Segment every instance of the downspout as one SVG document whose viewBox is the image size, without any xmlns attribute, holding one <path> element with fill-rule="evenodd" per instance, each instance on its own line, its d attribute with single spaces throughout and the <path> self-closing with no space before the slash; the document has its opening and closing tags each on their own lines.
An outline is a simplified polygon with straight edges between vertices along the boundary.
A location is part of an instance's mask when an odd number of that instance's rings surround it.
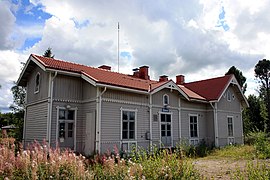
<svg viewBox="0 0 270 180">
<path fill-rule="evenodd" d="M 210 104 L 212 106 L 214 113 L 214 122 L 215 136 L 215 147 L 219 147 L 218 131 L 218 127 L 217 114 L 217 103 L 216 103 L 213 105 L 211 101 Z"/>
<path fill-rule="evenodd" d="M 102 105 L 101 107 L 102 99 L 102 95 L 106 92 L 107 88 L 108 87 L 104 87 L 104 89 L 99 95 L 99 87 L 98 89 L 97 98 L 98 104 L 97 108 L 98 106 L 97 122 L 96 128 L 98 129 L 98 134 L 97 132 L 98 138 L 98 142 L 96 142 L 96 145 L 98 153 L 100 153 L 101 139 L 101 111 Z"/>
<path fill-rule="evenodd" d="M 51 127 L 52 115 L 53 99 L 53 95 L 54 83 L 54 79 L 55 79 L 57 75 L 57 71 L 55 71 L 55 73 L 51 80 L 51 84 L 50 95 L 50 101 L 49 116 L 49 123 L 48 121 L 49 127 L 48 136 L 49 144 L 49 148 L 51 144 Z"/>
<path fill-rule="evenodd" d="M 150 126 L 150 147 L 152 150 L 152 142 L 153 144 L 152 139 L 152 94 L 150 94 L 149 97 L 149 112 L 150 116 L 149 114 Z"/>
<path fill-rule="evenodd" d="M 241 132 L 242 140 L 243 145 L 244 143 L 244 137 L 243 130 L 244 132 L 243 126 L 243 122 L 242 115 L 244 108 L 242 108 L 241 102 L 240 104 L 240 112 L 241 110 L 240 117 L 241 124 L 242 134 Z"/>
<path fill-rule="evenodd" d="M 25 105 L 24 110 L 24 119 L 23 134 L 23 140 L 24 144 L 23 142 L 23 147 L 26 148 L 25 143 L 25 138 L 26 128 L 26 124 L 27 114 L 26 116 L 27 110 L 27 94 L 29 93 L 26 93 L 25 100 L 26 107 Z M 28 86 L 26 86 L 26 92 L 28 92 Z"/>
<path fill-rule="evenodd" d="M 181 137 L 182 139 L 181 134 L 181 100 L 179 96 L 178 101 L 178 109 L 179 123 L 178 121 L 179 125 L 179 139 L 181 142 Z"/>
</svg>

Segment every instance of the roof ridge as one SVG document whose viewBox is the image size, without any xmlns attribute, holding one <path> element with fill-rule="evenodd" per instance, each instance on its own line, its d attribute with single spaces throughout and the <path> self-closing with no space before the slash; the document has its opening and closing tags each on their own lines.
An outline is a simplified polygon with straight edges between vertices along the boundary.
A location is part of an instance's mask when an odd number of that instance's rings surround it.
<svg viewBox="0 0 270 180">
<path fill-rule="evenodd" d="M 232 74 L 227 74 L 229 75 L 225 75 L 217 77 L 211 78 L 200 80 L 190 82 L 186 83 L 183 84 L 186 85 L 194 83 L 203 82 L 211 80 L 214 80 L 226 77 L 227 76 L 232 76 Z"/>
<path fill-rule="evenodd" d="M 73 63 L 75 62 L 68 61 L 61 59 L 57 59 L 46 57 L 40 55 L 32 54 L 34 56 L 38 58 L 44 58 L 52 60 L 61 61 L 59 62 L 67 63 L 75 65 L 79 65 L 80 66 L 94 69 L 98 70 L 112 73 L 116 74 L 121 75 L 132 78 L 132 79 L 147 83 L 149 82 L 154 83 L 158 83 L 159 81 L 149 79 L 149 80 L 139 78 L 135 77 L 130 74 L 126 74 L 122 73 L 109 70 L 96 67 L 91 66 L 78 63 Z M 80 69 L 80 71 L 85 72 L 85 70 L 84 69 Z M 44 63 L 41 59 L 40 61 L 44 64 Z"/>
</svg>

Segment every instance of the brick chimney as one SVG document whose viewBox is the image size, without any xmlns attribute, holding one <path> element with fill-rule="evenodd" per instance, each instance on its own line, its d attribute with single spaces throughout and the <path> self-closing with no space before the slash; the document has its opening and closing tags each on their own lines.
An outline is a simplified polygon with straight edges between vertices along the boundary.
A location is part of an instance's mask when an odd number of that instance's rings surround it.
<svg viewBox="0 0 270 180">
<path fill-rule="evenodd" d="M 176 84 L 181 85 L 185 83 L 185 76 L 183 75 L 177 75 L 176 78 Z"/>
<path fill-rule="evenodd" d="M 143 66 L 139 67 L 139 78 L 147 80 L 151 79 L 150 78 L 148 74 L 148 68 L 150 67 L 146 66 Z"/>
<path fill-rule="evenodd" d="M 102 65 L 97 68 L 108 70 L 111 70 L 111 67 L 106 65 Z"/>
<path fill-rule="evenodd" d="M 140 78 L 139 68 L 134 68 L 133 71 L 133 76 L 139 78 Z"/>
<path fill-rule="evenodd" d="M 167 75 L 163 75 L 159 77 L 159 82 L 168 81 L 168 76 Z"/>
</svg>

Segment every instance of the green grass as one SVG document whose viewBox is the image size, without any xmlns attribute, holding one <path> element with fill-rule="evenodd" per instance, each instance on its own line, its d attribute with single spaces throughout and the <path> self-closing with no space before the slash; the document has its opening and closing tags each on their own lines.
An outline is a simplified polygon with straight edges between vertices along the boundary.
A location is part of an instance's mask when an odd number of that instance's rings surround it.
<svg viewBox="0 0 270 180">
<path fill-rule="evenodd" d="M 240 145 L 238 146 L 228 146 L 221 148 L 212 150 L 207 157 L 204 158 L 207 159 L 222 159 L 227 158 L 235 160 L 245 159 L 246 160 L 251 160 L 255 158 L 256 156 L 256 155 L 255 151 L 254 146 L 248 145 Z"/>
</svg>

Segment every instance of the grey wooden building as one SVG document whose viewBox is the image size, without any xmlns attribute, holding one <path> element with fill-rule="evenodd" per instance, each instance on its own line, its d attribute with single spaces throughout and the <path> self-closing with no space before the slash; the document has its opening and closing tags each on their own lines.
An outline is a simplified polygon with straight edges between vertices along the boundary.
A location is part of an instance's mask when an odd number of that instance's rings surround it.
<svg viewBox="0 0 270 180">
<path fill-rule="evenodd" d="M 132 145 L 146 148 L 152 145 L 156 145 L 160 147 L 174 147 L 183 139 L 194 145 L 204 141 L 209 145 L 222 146 L 233 143 L 243 144 L 243 132 L 242 111 L 248 104 L 235 77 L 230 75 L 188 83 L 186 83 L 183 75 L 176 75 L 176 81 L 168 80 L 168 76 L 160 76 L 159 81 L 151 80 L 148 73 L 149 67 L 145 66 L 135 69 L 132 75 L 113 72 L 110 67 L 104 65 L 96 68 L 55 59 L 48 58 L 31 54 L 16 84 L 26 87 L 27 91 L 23 139 L 25 146 L 35 140 L 40 141 L 46 140 L 51 147 L 70 148 L 80 153 L 89 154 L 96 152 L 103 153 L 114 148 L 114 146 L 124 151 L 129 151 Z"/>
</svg>

